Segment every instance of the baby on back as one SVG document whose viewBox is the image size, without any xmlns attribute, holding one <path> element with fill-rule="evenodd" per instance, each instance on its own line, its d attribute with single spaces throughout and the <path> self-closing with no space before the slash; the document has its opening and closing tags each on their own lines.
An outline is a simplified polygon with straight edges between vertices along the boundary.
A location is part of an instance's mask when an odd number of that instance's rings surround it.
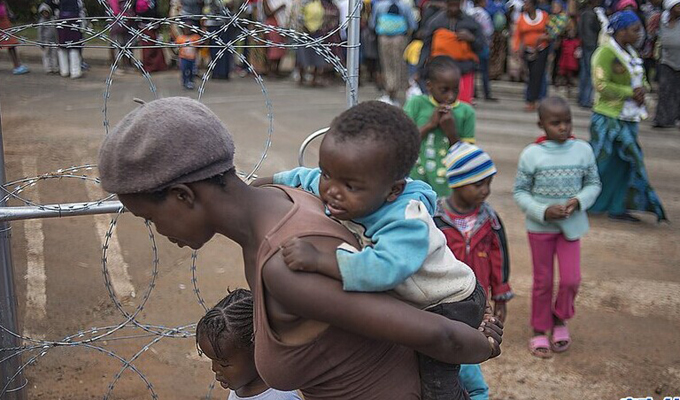
<svg viewBox="0 0 680 400">
<path fill-rule="evenodd" d="M 344 290 L 362 292 L 390 291 L 396 297 L 417 307 L 478 327 L 483 317 L 486 300 L 483 288 L 478 285 L 473 271 L 457 259 L 447 247 L 445 238 L 433 221 L 437 201 L 436 193 L 425 183 L 406 178 L 417 158 L 420 146 L 419 130 L 402 110 L 376 100 L 358 104 L 335 118 L 321 144 L 318 168 L 298 168 L 258 180 L 255 185 L 276 184 L 300 188 L 318 196 L 324 204 L 328 215 L 343 224 L 360 240 L 362 250 L 343 244 L 332 253 L 321 252 L 312 244 L 298 238 L 283 244 L 282 251 L 285 262 L 293 270 L 320 273 L 342 281 Z M 421 381 L 424 400 L 439 393 L 454 398 L 465 398 L 465 393 L 458 383 L 457 375 L 459 366 L 440 363 L 421 355 Z"/>
</svg>

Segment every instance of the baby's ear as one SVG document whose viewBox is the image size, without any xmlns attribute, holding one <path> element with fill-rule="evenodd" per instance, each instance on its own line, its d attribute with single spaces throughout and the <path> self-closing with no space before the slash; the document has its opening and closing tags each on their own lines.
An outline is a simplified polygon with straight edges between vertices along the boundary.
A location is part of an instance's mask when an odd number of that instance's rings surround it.
<svg viewBox="0 0 680 400">
<path fill-rule="evenodd" d="M 392 202 L 396 200 L 403 192 L 405 188 L 406 183 L 406 179 L 401 179 L 396 181 L 395 181 L 388 196 L 386 200 L 388 202 Z"/>
</svg>

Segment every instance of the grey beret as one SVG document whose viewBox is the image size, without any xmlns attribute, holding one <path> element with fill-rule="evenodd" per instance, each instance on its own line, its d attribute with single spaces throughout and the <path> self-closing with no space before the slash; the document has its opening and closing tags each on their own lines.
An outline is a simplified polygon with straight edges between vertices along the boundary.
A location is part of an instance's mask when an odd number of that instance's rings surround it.
<svg viewBox="0 0 680 400">
<path fill-rule="evenodd" d="M 161 190 L 175 184 L 196 182 L 215 176 L 233 168 L 234 147 L 233 140 L 227 129 L 215 114 L 204 105 L 197 101 L 186 97 L 170 97 L 143 104 L 125 116 L 105 137 L 99 152 L 99 170 L 102 187 L 110 193 L 121 194 L 143 193 Z"/>
</svg>

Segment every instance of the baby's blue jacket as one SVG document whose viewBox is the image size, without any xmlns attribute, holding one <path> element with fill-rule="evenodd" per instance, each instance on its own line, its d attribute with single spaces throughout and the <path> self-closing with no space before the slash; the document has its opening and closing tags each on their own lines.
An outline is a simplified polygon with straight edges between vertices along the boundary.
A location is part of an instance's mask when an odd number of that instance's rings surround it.
<svg viewBox="0 0 680 400">
<path fill-rule="evenodd" d="M 341 246 L 335 251 L 345 291 L 373 292 L 390 290 L 401 284 L 420 269 L 428 256 L 430 228 L 422 219 L 406 218 L 406 208 L 412 200 L 423 204 L 430 216 L 434 215 L 436 208 L 436 194 L 429 185 L 421 181 L 414 181 L 409 179 L 402 194 L 394 202 L 387 202 L 372 214 L 349 222 L 343 221 L 353 233 L 363 233 L 360 238 L 362 248 L 360 252 L 349 251 Z M 274 183 L 292 187 L 297 187 L 319 196 L 319 182 L 321 173 L 318 168 L 312 169 L 300 167 L 292 170 L 279 173 L 273 176 Z"/>
</svg>

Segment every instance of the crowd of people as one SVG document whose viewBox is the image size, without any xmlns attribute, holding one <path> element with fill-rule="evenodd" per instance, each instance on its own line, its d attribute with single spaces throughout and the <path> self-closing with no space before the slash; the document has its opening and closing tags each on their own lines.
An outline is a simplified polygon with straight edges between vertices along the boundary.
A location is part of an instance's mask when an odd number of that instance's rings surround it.
<svg viewBox="0 0 680 400">
<path fill-rule="evenodd" d="M 638 17 L 641 26 L 632 45 L 648 83 L 658 82 L 660 102 L 653 117 L 653 127 L 672 128 L 680 122 L 680 74 L 679 11 L 674 0 L 554 0 L 363 0 L 361 12 L 361 62 L 368 80 L 374 82 L 383 93 L 381 100 L 394 104 L 404 104 L 408 93 L 426 93 L 424 73 L 426 60 L 439 55 L 449 55 L 461 72 L 459 100 L 473 104 L 477 97 L 494 102 L 491 81 L 505 76 L 510 80 L 526 82 L 526 112 L 535 111 L 539 101 L 547 96 L 550 84 L 571 95 L 571 88 L 578 88 L 578 105 L 591 109 L 594 99 L 592 60 L 595 50 L 610 39 L 610 18 L 615 12 L 630 11 Z M 349 11 L 347 0 L 171 0 L 167 16 L 155 0 L 133 0 L 126 9 L 127 0 L 107 0 L 113 16 L 125 15 L 126 19 L 110 26 L 110 40 L 118 45 L 111 50 L 111 60 L 119 58 L 118 74 L 133 68 L 129 57 L 118 55 L 119 46 L 152 44 L 160 36 L 182 46 L 169 53 L 160 48 L 143 48 L 141 57 L 146 72 L 164 71 L 174 63 L 181 69 L 183 87 L 191 88 L 198 68 L 216 59 L 211 78 L 228 79 L 234 73 L 246 75 L 248 67 L 239 64 L 227 50 L 220 57 L 219 41 L 226 43 L 235 37 L 236 28 L 222 29 L 231 14 L 246 7 L 241 17 L 264 24 L 304 32 L 314 38 L 327 37 L 325 42 L 340 44 L 347 36 L 345 20 Z M 247 39 L 243 44 L 252 45 L 264 40 L 273 45 L 266 48 L 244 46 L 242 53 L 258 73 L 280 78 L 291 72 L 300 85 L 324 86 L 336 75 L 328 60 L 309 46 L 295 50 L 294 63 L 287 48 L 275 46 L 291 41 L 274 30 Z M 65 25 L 40 25 L 39 41 L 59 45 L 44 47 L 44 68 L 46 72 L 77 78 L 88 65 L 82 59 L 82 29 Z M 38 8 L 39 22 L 84 17 L 87 13 L 81 0 L 45 0 Z M 28 68 L 20 62 L 16 49 L 16 37 L 0 39 L 0 46 L 8 48 L 14 65 L 13 74 L 28 73 Z M 162 32 L 144 17 L 177 17 L 183 24 L 171 24 L 168 32 Z M 0 23 L 3 29 L 10 27 L 14 15 L 5 1 L 0 1 Z M 331 51 L 345 63 L 346 48 L 332 45 Z M 203 40 L 203 32 L 211 33 L 219 30 L 221 34 L 210 41 Z M 141 40 L 133 39 L 131 28 L 143 30 Z M 478 94 L 476 80 L 482 81 Z"/>
<path fill-rule="evenodd" d="M 105 138 L 98 156 L 102 187 L 117 196 L 133 215 L 152 221 L 158 232 L 182 247 L 200 248 L 217 233 L 241 244 L 250 291 L 242 289 L 229 294 L 198 322 L 196 341 L 201 352 L 211 359 L 216 381 L 231 390 L 230 399 L 299 399 L 298 389 L 307 399 L 338 398 L 488 399 L 489 388 L 478 364 L 499 355 L 508 302 L 515 296 L 509 283 L 510 266 L 507 236 L 500 216 L 487 201 L 497 169 L 490 155 L 475 144 L 474 71 L 479 59 L 465 57 L 486 45 L 475 40 L 475 21 L 461 12 L 458 0 L 449 0 L 447 8 L 434 15 L 421 49 L 413 79 L 423 93 L 407 96 L 402 110 L 392 98 L 361 103 L 336 116 L 320 145 L 318 168 L 297 168 L 246 184 L 235 175 L 233 139 L 219 119 L 205 105 L 185 97 L 154 100 L 129 113 Z M 513 193 L 517 205 L 525 213 L 533 273 L 528 351 L 542 360 L 570 350 L 574 339 L 568 324 L 576 315 L 575 301 L 581 281 L 581 240 L 589 229 L 589 214 L 606 213 L 615 221 L 640 222 L 630 211 L 654 212 L 658 221 L 667 219 L 660 201 L 649 182 L 637 137 L 638 125 L 647 113 L 645 98 L 648 87 L 645 70 L 635 50 L 643 23 L 633 10 L 620 10 L 607 17 L 607 36 L 591 55 L 594 94 L 590 142 L 574 137 L 570 102 L 559 96 L 540 97 L 545 77 L 529 79 L 527 95 L 535 95 L 537 122 L 544 134 L 526 147 L 519 157 Z M 528 0 L 520 17 L 535 21 L 541 14 Z M 546 45 L 526 61 L 529 72 L 545 58 Z M 679 4 L 667 2 L 669 22 Z M 554 288 L 555 260 L 558 264 L 559 284 Z M 405 41 L 388 42 L 388 46 L 403 46 Z M 538 34 L 534 43 L 551 40 Z M 523 33 L 513 39 L 521 47 Z M 457 59 L 447 54 L 454 46 Z"/>
<path fill-rule="evenodd" d="M 534 112 L 543 135 L 527 146 L 518 159 L 513 196 L 524 214 L 533 268 L 529 352 L 544 359 L 569 350 L 573 339 L 567 323 L 576 315 L 575 302 L 580 283 L 580 240 L 589 230 L 589 214 L 605 213 L 614 221 L 640 222 L 632 212 L 652 212 L 659 222 L 667 219 L 660 200 L 649 181 L 637 136 L 640 122 L 649 116 L 646 98 L 652 81 L 659 80 L 659 101 L 653 125 L 672 128 L 680 117 L 680 0 L 644 3 L 627 0 L 563 4 L 560 0 L 429 1 L 413 5 L 400 0 L 375 0 L 362 9 L 362 59 L 369 76 L 384 89 L 384 97 L 352 107 L 334 119 L 319 148 L 319 168 L 299 168 L 246 184 L 235 175 L 233 139 L 222 123 L 206 106 L 187 98 L 165 98 L 146 103 L 129 113 L 105 138 L 98 156 L 102 187 L 117 196 L 132 214 L 153 222 L 158 232 L 179 245 L 198 249 L 218 233 L 241 244 L 249 290 L 231 292 L 198 322 L 196 340 L 201 352 L 211 359 L 216 380 L 231 390 L 230 399 L 299 399 L 298 388 L 307 399 L 336 398 L 488 399 L 488 388 L 478 364 L 498 355 L 508 302 L 512 297 L 508 241 L 501 218 L 487 201 L 497 169 L 490 155 L 476 144 L 476 75 L 481 75 L 480 97 L 493 102 L 490 82 L 504 74 L 526 82 L 526 112 Z M 332 32 L 341 19 L 340 8 L 329 0 L 304 0 L 298 4 L 266 0 L 249 10 L 269 25 L 294 26 L 316 37 Z M 190 44 L 202 41 L 190 24 L 216 31 L 224 21 L 203 18 L 207 6 L 210 15 L 234 10 L 221 1 L 182 0 L 171 12 L 186 18 L 187 26 L 173 35 L 177 43 Z M 549 82 L 570 89 L 578 78 L 578 105 L 592 110 L 589 142 L 573 135 L 571 105 L 564 97 L 548 96 Z M 296 51 L 300 83 L 316 85 L 327 77 L 327 60 L 309 49 Z M 285 49 L 251 49 L 248 56 L 274 77 L 280 75 Z M 179 48 L 183 85 L 190 90 L 201 48 L 189 46 Z M 79 49 L 59 49 L 58 64 L 63 76 L 62 59 L 80 66 Z M 230 78 L 231 58 L 213 71 L 217 78 Z M 265 38 L 273 43 L 284 43 L 282 35 L 270 31 Z M 559 283 L 554 296 L 554 259 L 558 261 Z M 124 28 L 116 43 L 130 41 Z"/>
</svg>

